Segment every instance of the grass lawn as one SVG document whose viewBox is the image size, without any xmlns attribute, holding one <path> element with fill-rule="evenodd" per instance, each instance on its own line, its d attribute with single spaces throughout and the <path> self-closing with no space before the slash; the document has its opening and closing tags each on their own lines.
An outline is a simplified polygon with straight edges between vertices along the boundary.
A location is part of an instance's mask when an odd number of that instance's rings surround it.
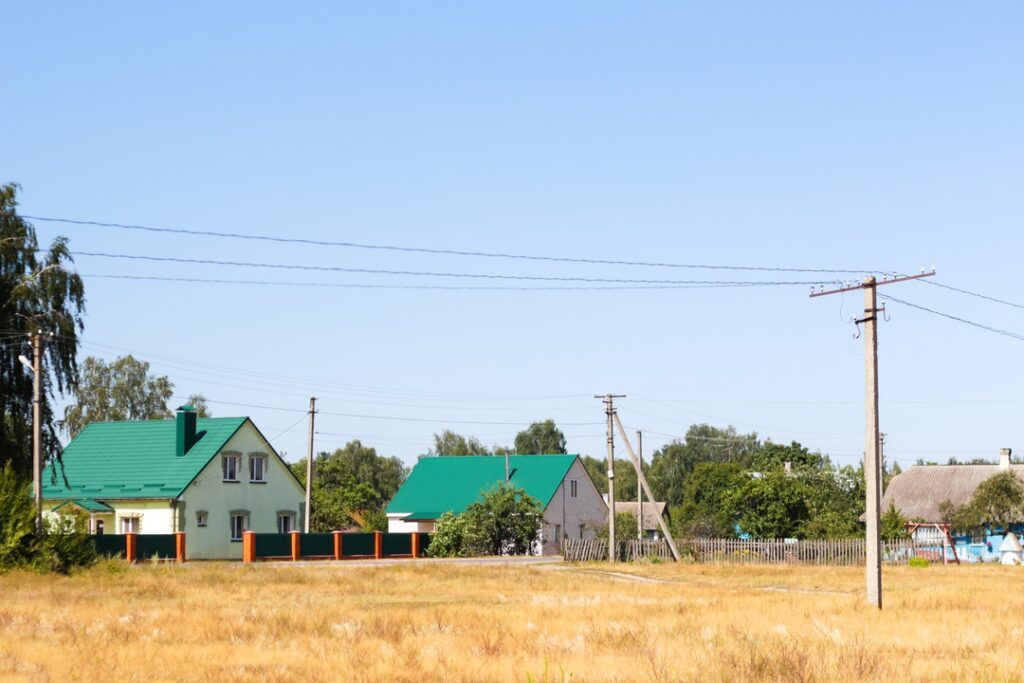
<svg viewBox="0 0 1024 683">
<path fill-rule="evenodd" d="M 824 681 L 847 680 L 908 681 L 1024 681 L 1024 567 L 977 566 L 886 569 L 885 608 L 881 613 L 864 606 L 862 569 L 661 565 L 458 566 L 447 564 L 382 564 L 370 568 L 327 563 L 296 566 L 199 563 L 177 566 L 103 564 L 68 578 L 17 572 L 0 576 L 0 680 L 50 681 L 191 680 L 245 681 L 432 680 L 471 681 Z"/>
</svg>

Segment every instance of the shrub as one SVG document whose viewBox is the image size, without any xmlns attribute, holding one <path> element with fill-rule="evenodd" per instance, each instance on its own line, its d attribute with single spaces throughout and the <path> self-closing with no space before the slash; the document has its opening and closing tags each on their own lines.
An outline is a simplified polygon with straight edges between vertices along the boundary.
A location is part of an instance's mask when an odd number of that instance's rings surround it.
<svg viewBox="0 0 1024 683">
<path fill-rule="evenodd" d="M 481 501 L 474 503 L 462 514 L 445 513 L 438 519 L 427 554 L 432 557 L 462 557 L 484 555 L 513 555 L 529 553 L 539 533 L 544 513 L 540 503 L 522 490 L 508 484 L 502 483 L 484 494 Z"/>
<path fill-rule="evenodd" d="M 908 566 L 912 567 L 923 568 L 927 568 L 930 564 L 929 560 L 925 558 L 916 556 L 909 559 Z"/>
</svg>

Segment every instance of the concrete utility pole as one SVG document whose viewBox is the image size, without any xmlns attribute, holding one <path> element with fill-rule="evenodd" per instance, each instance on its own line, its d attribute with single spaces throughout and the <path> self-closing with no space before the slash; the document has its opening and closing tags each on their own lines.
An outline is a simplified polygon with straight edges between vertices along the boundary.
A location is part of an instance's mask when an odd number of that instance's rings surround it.
<svg viewBox="0 0 1024 683">
<path fill-rule="evenodd" d="M 42 333 L 38 329 L 32 338 L 33 357 L 32 361 L 33 381 L 33 490 L 35 505 L 35 527 L 37 534 L 43 530 L 42 503 L 42 367 Z"/>
<path fill-rule="evenodd" d="M 638 522 L 638 540 L 643 540 L 644 536 L 644 531 L 643 522 L 644 524 L 643 509 L 642 490 L 640 477 L 638 474 L 637 479 Z M 638 457 L 641 471 L 643 464 L 642 433 L 641 429 L 637 431 Z"/>
<path fill-rule="evenodd" d="M 604 404 L 607 421 L 607 453 L 608 505 L 609 514 L 608 523 L 609 561 L 615 562 L 617 558 L 615 527 L 614 454 L 613 420 L 615 415 L 614 398 L 625 398 L 625 395 L 616 395 L 610 393 L 603 395 L 595 395 L 594 398 L 600 398 Z"/>
<path fill-rule="evenodd" d="M 309 419 L 308 447 L 305 498 L 305 511 L 303 529 L 305 533 L 310 533 L 310 526 L 312 507 L 312 484 L 314 473 L 314 440 L 315 404 L 317 400 L 315 396 L 310 396 Z"/>
<path fill-rule="evenodd" d="M 811 298 L 860 289 L 864 290 L 864 317 L 855 321 L 865 325 L 865 353 L 866 393 L 865 397 L 866 441 L 864 468 L 866 488 L 866 584 L 867 603 L 881 610 L 882 604 L 881 549 L 880 526 L 881 473 L 879 420 L 877 315 L 882 311 L 877 305 L 877 287 L 931 276 L 935 274 L 934 270 L 911 276 L 894 276 L 891 280 L 887 277 L 880 282 L 873 276 L 868 276 L 860 283 L 828 291 L 822 289 L 811 293 Z"/>
<path fill-rule="evenodd" d="M 645 476 L 642 471 L 639 461 L 633 451 L 624 429 L 620 420 L 616 413 L 613 417 L 629 456 L 636 470 L 638 478 L 652 505 L 656 502 Z M 680 561 L 681 557 L 673 539 L 670 531 L 662 515 L 656 514 L 660 527 L 670 551 L 675 561 Z"/>
</svg>

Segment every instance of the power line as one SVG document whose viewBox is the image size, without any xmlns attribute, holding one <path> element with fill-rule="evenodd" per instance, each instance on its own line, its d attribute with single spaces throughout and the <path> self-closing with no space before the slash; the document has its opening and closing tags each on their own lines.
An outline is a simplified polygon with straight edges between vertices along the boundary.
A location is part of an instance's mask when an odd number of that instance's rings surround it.
<svg viewBox="0 0 1024 683">
<path fill-rule="evenodd" d="M 1020 309 L 1024 309 L 1024 305 L 982 294 L 974 292 L 964 289 L 928 280 L 924 280 L 923 282 L 930 285 L 942 288 L 978 298 L 1001 304 Z"/>
<path fill-rule="evenodd" d="M 891 301 L 926 312 L 967 325 L 988 331 L 1020 341 L 1024 341 L 1024 334 L 1021 334 L 997 328 L 945 313 L 887 295 L 879 294 L 878 296 L 886 300 Z"/>
<path fill-rule="evenodd" d="M 154 262 L 208 265 L 270 269 L 391 275 L 499 280 L 558 282 L 570 282 L 638 284 L 760 286 L 797 285 L 814 285 L 827 284 L 832 281 L 728 281 L 600 278 L 568 276 L 511 275 L 507 274 L 422 271 L 359 268 L 302 264 L 289 264 L 161 256 L 83 251 L 71 251 L 71 255 L 115 259 L 134 260 Z"/>
<path fill-rule="evenodd" d="M 205 278 L 79 273 L 82 277 L 93 278 L 212 284 L 220 284 L 325 288 L 372 289 L 472 291 L 598 291 L 621 290 L 668 290 L 691 289 L 736 288 L 742 287 L 793 284 L 806 284 L 804 283 L 728 283 L 710 282 L 698 284 L 660 285 L 560 286 L 477 286 L 455 285 L 400 285 L 357 283 L 327 283 L 284 281 L 240 280 Z"/>
<path fill-rule="evenodd" d="M 538 261 L 604 265 L 720 270 L 805 273 L 861 274 L 876 272 L 862 269 L 821 269 L 749 266 L 636 261 L 491 252 L 377 244 L 342 241 L 333 241 L 231 232 L 180 228 L 173 228 L 49 217 L 22 215 L 25 219 L 85 226 L 96 226 L 148 232 L 224 238 L 281 243 L 414 253 Z"/>
</svg>

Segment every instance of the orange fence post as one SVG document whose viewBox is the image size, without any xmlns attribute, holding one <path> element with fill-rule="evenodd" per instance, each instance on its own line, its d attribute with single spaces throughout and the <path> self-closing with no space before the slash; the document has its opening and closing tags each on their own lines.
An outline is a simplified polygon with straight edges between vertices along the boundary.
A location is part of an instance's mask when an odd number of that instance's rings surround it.
<svg viewBox="0 0 1024 683">
<path fill-rule="evenodd" d="M 186 536 L 184 531 L 175 532 L 176 548 L 176 558 L 177 562 L 182 563 L 186 561 Z"/>
<path fill-rule="evenodd" d="M 343 547 L 342 534 L 341 532 L 336 530 L 331 533 L 333 533 L 334 553 L 334 560 L 341 560 L 342 558 Z"/>
<path fill-rule="evenodd" d="M 301 555 L 301 548 L 300 531 L 294 530 L 289 533 L 291 533 L 291 557 L 292 561 L 296 561 L 300 559 Z"/>
<path fill-rule="evenodd" d="M 411 549 L 412 557 L 416 558 L 420 556 L 420 537 L 419 533 L 415 532 L 411 536 Z"/>
<path fill-rule="evenodd" d="M 383 559 L 383 545 L 382 540 L 383 534 L 379 531 L 374 531 L 374 559 Z"/>
<path fill-rule="evenodd" d="M 136 534 L 133 532 L 129 532 L 125 534 L 125 549 L 126 559 L 128 563 L 134 563 L 137 561 L 136 542 Z"/>
<path fill-rule="evenodd" d="M 256 554 L 255 539 L 255 532 L 251 531 L 243 531 L 243 555 L 242 560 L 246 563 L 251 563 L 255 561 Z"/>
</svg>

